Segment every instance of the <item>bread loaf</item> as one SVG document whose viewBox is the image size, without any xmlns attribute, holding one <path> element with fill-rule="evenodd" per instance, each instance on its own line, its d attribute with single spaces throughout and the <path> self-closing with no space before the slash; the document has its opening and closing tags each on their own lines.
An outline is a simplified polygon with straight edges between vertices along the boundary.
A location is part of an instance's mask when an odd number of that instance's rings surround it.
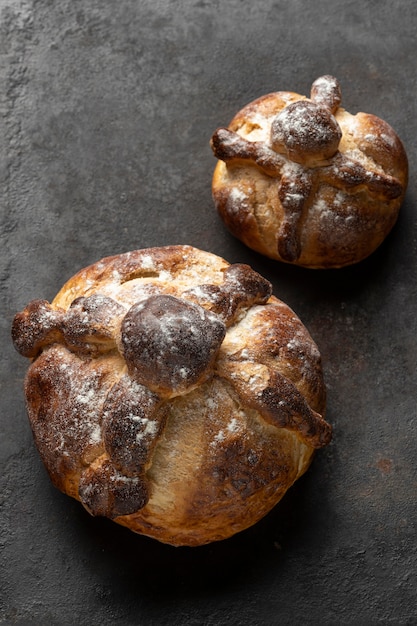
<svg viewBox="0 0 417 626">
<path fill-rule="evenodd" d="M 332 428 L 325 420 L 325 390 L 319 352 L 309 333 L 292 310 L 271 294 L 271 284 L 245 264 L 229 264 L 219 257 L 188 246 L 175 246 L 140 250 L 103 259 L 74 275 L 51 302 L 35 300 L 14 317 L 12 334 L 16 350 L 32 360 L 24 383 L 28 414 L 38 451 L 55 486 L 80 501 L 92 515 L 106 516 L 134 531 L 170 544 L 194 546 L 223 539 L 254 524 L 272 508 L 309 465 L 315 450 L 329 443 Z"/>
<path fill-rule="evenodd" d="M 281 91 L 260 97 L 239 111 L 228 126 L 216 130 L 211 141 L 213 152 L 219 160 L 214 171 L 212 189 L 215 206 L 228 229 L 249 247 L 273 259 L 310 268 L 338 268 L 359 262 L 376 250 L 394 226 L 406 191 L 408 174 L 407 156 L 399 138 L 389 124 L 375 116 L 367 113 L 350 114 L 341 107 L 341 90 L 338 82 L 333 76 L 322 76 L 313 83 L 309 98 L 293 92 Z"/>
</svg>

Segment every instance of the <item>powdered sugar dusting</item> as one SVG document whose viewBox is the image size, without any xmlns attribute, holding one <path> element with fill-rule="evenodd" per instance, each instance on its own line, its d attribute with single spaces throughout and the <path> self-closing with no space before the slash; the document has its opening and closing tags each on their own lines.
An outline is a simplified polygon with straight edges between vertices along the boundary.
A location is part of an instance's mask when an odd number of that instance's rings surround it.
<svg viewBox="0 0 417 626">
<path fill-rule="evenodd" d="M 229 433 L 234 433 L 238 432 L 240 428 L 239 425 L 239 424 L 236 418 L 232 418 L 228 424 L 227 427 L 227 431 L 231 432 Z"/>
<path fill-rule="evenodd" d="M 85 380 L 87 381 L 83 381 L 83 385 L 77 390 L 77 394 L 74 400 L 77 403 L 83 405 L 89 405 L 94 398 L 96 391 L 90 380 Z"/>
<path fill-rule="evenodd" d="M 159 422 L 148 418 L 130 413 L 126 418 L 129 419 L 140 426 L 141 430 L 138 430 L 136 434 L 136 442 L 138 442 L 149 436 L 154 437 L 157 433 L 159 429 Z"/>
<path fill-rule="evenodd" d="M 151 255 L 147 254 L 143 254 L 141 258 L 141 266 L 146 270 L 156 270 L 156 266 L 155 265 L 154 260 Z"/>
<path fill-rule="evenodd" d="M 230 198 L 232 202 L 242 202 L 246 200 L 248 196 L 247 195 L 243 190 L 236 186 L 231 189 L 230 194 Z"/>
</svg>

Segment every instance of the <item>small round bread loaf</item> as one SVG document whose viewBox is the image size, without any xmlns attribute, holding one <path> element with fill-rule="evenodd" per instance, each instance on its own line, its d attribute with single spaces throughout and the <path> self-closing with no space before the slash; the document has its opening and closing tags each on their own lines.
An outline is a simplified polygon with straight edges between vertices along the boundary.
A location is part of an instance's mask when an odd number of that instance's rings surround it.
<svg viewBox="0 0 417 626">
<path fill-rule="evenodd" d="M 71 277 L 52 302 L 36 299 L 14 318 L 12 336 L 17 350 L 32 360 L 25 382 L 27 409 L 37 448 L 56 488 L 79 500 L 92 515 L 106 516 L 133 530 L 170 544 L 195 546 L 228 537 L 254 524 L 272 508 L 309 465 L 314 451 L 330 442 L 331 428 L 324 418 L 325 392 L 319 351 L 308 332 L 291 309 L 271 294 L 271 284 L 245 264 L 229 264 L 218 256 L 187 246 L 173 246 L 140 250 L 103 259 Z"/>
<path fill-rule="evenodd" d="M 313 83 L 309 99 L 296 93 L 282 91 L 266 95 L 245 106 L 234 118 L 228 128 L 218 128 L 211 139 L 212 150 L 219 161 L 214 171 L 212 189 L 215 206 L 228 229 L 249 247 L 273 259 L 312 268 L 335 268 L 357 263 L 372 253 L 382 242 L 395 224 L 407 187 L 408 164 L 404 147 L 392 128 L 376 116 L 364 113 L 352 115 L 341 107 L 341 92 L 339 82 L 333 76 L 322 76 Z"/>
</svg>

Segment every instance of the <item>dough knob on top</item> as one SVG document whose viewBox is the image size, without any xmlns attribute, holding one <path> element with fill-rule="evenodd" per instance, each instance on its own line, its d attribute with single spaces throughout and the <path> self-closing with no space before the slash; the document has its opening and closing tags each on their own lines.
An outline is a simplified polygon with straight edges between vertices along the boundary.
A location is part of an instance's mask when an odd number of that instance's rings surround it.
<svg viewBox="0 0 417 626">
<path fill-rule="evenodd" d="M 290 104 L 279 113 L 273 122 L 271 128 L 271 142 L 273 147 L 277 152 L 285 154 L 293 161 L 302 164 L 306 164 L 312 160 L 326 160 L 332 157 L 337 151 L 342 136 L 342 132 L 338 123 L 328 108 L 310 101 L 302 100 Z"/>
<path fill-rule="evenodd" d="M 169 295 L 157 295 L 133 305 L 124 318 L 121 330 L 121 348 L 128 366 L 130 375 L 138 382 L 146 386 L 154 392 L 169 396 L 177 395 L 189 390 L 209 377 L 211 369 L 226 332 L 225 324 L 214 314 L 197 305 Z"/>
</svg>

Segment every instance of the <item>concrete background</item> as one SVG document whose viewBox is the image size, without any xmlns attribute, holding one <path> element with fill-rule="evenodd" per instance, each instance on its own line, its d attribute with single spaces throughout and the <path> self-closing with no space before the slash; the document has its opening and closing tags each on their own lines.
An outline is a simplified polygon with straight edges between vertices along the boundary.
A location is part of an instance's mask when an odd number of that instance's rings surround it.
<svg viewBox="0 0 417 626">
<path fill-rule="evenodd" d="M 417 248 L 416 199 L 416 52 L 417 4 L 412 0 L 265 0 L 261 2 L 205 0 L 0 0 L 0 324 L 2 349 L 0 367 L 0 623 L 48 625 L 344 625 L 417 624 L 416 481 Z M 275 294 L 293 307 L 315 338 L 323 356 L 328 392 L 328 418 L 334 426 L 334 442 L 319 453 L 309 471 L 266 518 L 251 529 L 227 541 L 197 549 L 175 549 L 136 535 L 106 520 L 91 518 L 80 505 L 53 488 L 35 450 L 26 416 L 22 388 L 27 362 L 14 351 L 9 337 L 13 314 L 33 298 L 52 299 L 65 280 L 80 268 L 107 255 L 138 248 L 186 242 L 234 261 L 247 262 L 273 282 Z M 386 242 L 365 262 L 342 271 L 309 271 L 272 262 L 248 250 L 226 232 L 212 206 L 210 183 L 215 161 L 208 144 L 211 134 L 245 104 L 266 92 L 283 89 L 308 94 L 312 80 L 329 72 L 341 81 L 345 109 L 375 113 L 390 123 L 403 140 L 410 160 L 410 184 L 398 223 Z"/>
</svg>

